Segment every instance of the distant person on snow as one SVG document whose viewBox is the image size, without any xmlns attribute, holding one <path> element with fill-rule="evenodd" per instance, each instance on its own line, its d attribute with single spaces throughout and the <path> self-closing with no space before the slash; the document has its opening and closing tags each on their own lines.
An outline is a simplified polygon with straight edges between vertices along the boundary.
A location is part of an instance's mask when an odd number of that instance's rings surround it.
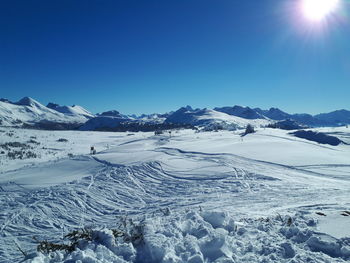
<svg viewBox="0 0 350 263">
<path fill-rule="evenodd" d="M 93 145 L 92 147 L 91 145 L 90 150 L 90 154 L 92 155 L 96 154 L 96 150 Z"/>
</svg>

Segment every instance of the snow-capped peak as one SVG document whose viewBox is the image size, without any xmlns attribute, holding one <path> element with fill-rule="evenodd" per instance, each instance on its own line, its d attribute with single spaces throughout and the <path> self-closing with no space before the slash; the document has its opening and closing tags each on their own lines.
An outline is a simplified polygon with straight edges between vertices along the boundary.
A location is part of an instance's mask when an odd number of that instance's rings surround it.
<svg viewBox="0 0 350 263">
<path fill-rule="evenodd" d="M 23 97 L 22 99 L 15 103 L 17 105 L 33 107 L 41 108 L 45 108 L 45 106 L 30 97 Z"/>
<path fill-rule="evenodd" d="M 183 124 L 189 124 L 195 126 L 204 126 L 221 125 L 225 126 L 229 125 L 233 127 L 245 127 L 249 123 L 259 126 L 268 124 L 268 120 L 249 120 L 245 119 L 235 116 L 230 115 L 226 113 L 204 108 L 205 109 L 195 109 L 195 110 L 183 107 L 168 116 L 168 117 L 165 121 L 166 123 Z"/>
<path fill-rule="evenodd" d="M 111 110 L 109 111 L 103 112 L 100 114 L 98 115 L 100 116 L 104 116 L 117 117 L 121 117 L 121 115 L 119 111 L 115 110 Z"/>
<path fill-rule="evenodd" d="M 94 116 L 94 114 L 93 114 L 82 107 L 77 105 L 69 106 L 61 106 L 58 104 L 52 103 L 48 103 L 47 107 L 54 110 L 64 114 L 73 115 L 83 116 L 87 118 L 93 118 Z"/>
</svg>

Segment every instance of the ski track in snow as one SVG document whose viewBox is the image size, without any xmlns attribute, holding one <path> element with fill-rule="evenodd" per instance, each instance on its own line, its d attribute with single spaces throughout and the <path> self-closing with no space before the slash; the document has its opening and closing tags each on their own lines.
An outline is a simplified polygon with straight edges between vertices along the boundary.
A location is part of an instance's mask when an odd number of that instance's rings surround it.
<svg viewBox="0 0 350 263">
<path fill-rule="evenodd" d="M 322 173 L 308 170 L 316 165 L 291 166 L 256 160 L 232 154 L 223 154 L 188 151 L 160 145 L 149 151 L 165 156 L 165 161 L 157 160 L 144 162 L 136 165 L 125 165 L 104 160 L 99 153 L 88 161 L 97 162 L 102 166 L 93 174 L 67 183 L 36 189 L 30 189 L 21 184 L 8 182 L 0 185 L 0 262 L 5 262 L 9 259 L 20 259 L 19 251 L 14 247 L 14 242 L 18 242 L 24 250 L 31 251 L 35 246 L 33 236 L 43 239 L 59 241 L 70 230 L 86 226 L 107 226 L 112 227 L 118 216 L 142 216 L 153 217 L 160 214 L 163 209 L 168 208 L 173 211 L 194 210 L 198 209 L 230 211 L 238 217 L 272 214 L 300 207 L 304 209 L 317 205 L 348 204 L 347 194 L 350 188 L 349 178 L 333 178 Z M 199 169 L 191 167 L 173 167 L 172 160 L 176 163 L 183 161 L 203 164 Z M 137 139 L 119 144 L 125 146 L 149 140 L 150 139 Z M 349 167 L 350 165 L 331 164 L 327 167 Z"/>
</svg>

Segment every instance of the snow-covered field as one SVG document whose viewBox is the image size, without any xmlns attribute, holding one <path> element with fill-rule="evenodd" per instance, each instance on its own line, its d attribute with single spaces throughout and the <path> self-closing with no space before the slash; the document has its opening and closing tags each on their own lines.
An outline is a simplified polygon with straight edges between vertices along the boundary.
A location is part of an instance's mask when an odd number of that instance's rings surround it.
<svg viewBox="0 0 350 263">
<path fill-rule="evenodd" d="M 350 255 L 350 146 L 343 144 L 336 146 L 322 145 L 289 135 L 287 131 L 270 129 L 259 129 L 256 133 L 241 137 L 239 131 L 203 132 L 199 133 L 189 130 L 173 132 L 171 136 L 165 135 L 155 136 L 151 133 L 120 133 L 65 131 L 46 131 L 0 128 L 0 262 L 19 262 L 25 258 L 16 246 L 20 247 L 28 254 L 26 262 L 247 262 L 349 262 Z M 79 244 L 77 251 L 67 255 L 63 252 L 44 254 L 34 254 L 37 244 L 33 237 L 62 244 L 65 233 L 88 226 L 93 229 L 93 241 Z M 117 228 L 119 223 L 130 219 L 142 228 L 142 240 L 136 244 L 114 238 L 111 229 Z M 350 144 L 350 128 L 321 128 L 321 130 Z M 91 145 L 97 149 L 97 155 L 89 155 Z"/>
</svg>

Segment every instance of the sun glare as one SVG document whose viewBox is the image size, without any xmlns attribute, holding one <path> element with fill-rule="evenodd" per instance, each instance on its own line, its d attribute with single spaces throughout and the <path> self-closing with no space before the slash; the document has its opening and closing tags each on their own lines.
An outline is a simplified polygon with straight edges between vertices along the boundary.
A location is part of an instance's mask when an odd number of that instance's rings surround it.
<svg viewBox="0 0 350 263">
<path fill-rule="evenodd" d="M 330 14 L 335 11 L 339 4 L 339 0 L 302 0 L 302 6 L 303 12 L 306 18 L 313 21 L 320 21 L 327 17 Z"/>
</svg>

